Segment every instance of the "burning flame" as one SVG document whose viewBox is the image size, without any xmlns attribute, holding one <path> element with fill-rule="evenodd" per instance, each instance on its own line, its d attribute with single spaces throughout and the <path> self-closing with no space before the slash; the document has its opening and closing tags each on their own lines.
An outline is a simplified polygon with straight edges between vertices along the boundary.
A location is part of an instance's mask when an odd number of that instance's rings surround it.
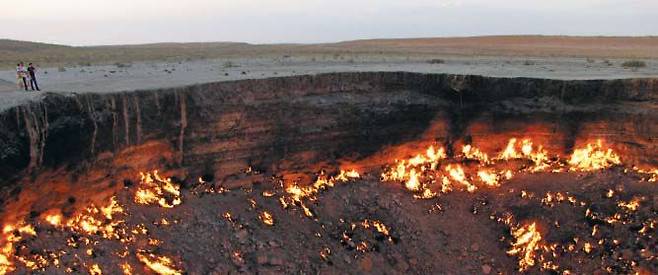
<svg viewBox="0 0 658 275">
<path fill-rule="evenodd" d="M 45 217 L 45 220 L 52 225 L 56 227 L 60 226 L 62 222 L 62 218 L 63 218 L 61 214 L 50 214 Z"/>
<path fill-rule="evenodd" d="M 604 149 L 601 140 L 597 140 L 596 143 L 587 144 L 586 148 L 575 149 L 568 162 L 572 166 L 569 170 L 576 171 L 594 171 L 610 167 L 621 163 L 619 156 L 612 151 L 612 149 Z"/>
<path fill-rule="evenodd" d="M 428 171 L 436 171 L 441 160 L 446 159 L 446 154 L 444 148 L 435 149 L 435 146 L 431 146 L 426 149 L 424 154 L 419 154 L 407 160 L 396 161 L 396 165 L 384 171 L 381 175 L 381 181 L 394 181 L 403 182 L 405 188 L 413 192 L 418 192 L 422 190 L 421 194 L 417 195 L 413 195 L 417 198 L 425 199 L 434 198 L 437 194 L 425 186 L 421 180 L 421 176 Z"/>
<path fill-rule="evenodd" d="M 346 171 L 342 170 L 341 169 L 340 174 L 333 178 L 333 181 L 342 182 L 346 182 L 355 179 L 360 178 L 360 174 L 355 170 L 350 170 Z"/>
<path fill-rule="evenodd" d="M 481 170 L 482 171 L 478 171 L 478 175 L 482 182 L 489 186 L 496 187 L 500 186 L 499 181 L 499 176 L 496 174 L 487 171 Z"/>
<path fill-rule="evenodd" d="M 133 273 L 132 266 L 128 263 L 124 263 L 120 265 L 120 266 L 122 270 L 124 275 L 132 275 Z"/>
<path fill-rule="evenodd" d="M 517 152 L 516 148 L 517 142 L 517 138 L 511 138 L 508 143 L 505 149 L 501 152 L 497 158 L 499 160 L 526 159 L 530 160 L 534 163 L 534 167 L 529 170 L 532 172 L 543 171 L 551 165 L 548 162 L 548 155 L 542 146 L 538 146 L 535 150 L 533 143 L 530 139 L 523 139 L 521 142 L 521 152 Z"/>
<path fill-rule="evenodd" d="M 259 219 L 265 224 L 269 226 L 273 226 L 274 224 L 274 219 L 272 215 L 266 211 L 264 211 L 259 214 Z"/>
<path fill-rule="evenodd" d="M 14 263 L 11 260 L 15 252 L 14 244 L 19 242 L 26 236 L 37 236 L 36 232 L 33 226 L 29 224 L 26 224 L 22 221 L 15 224 L 8 224 L 3 227 L 2 234 L 2 238 L 0 241 L 1 246 L 0 247 L 0 274 L 6 274 L 14 271 L 15 269 Z"/>
<path fill-rule="evenodd" d="M 462 152 L 465 158 L 468 159 L 477 160 L 482 163 L 489 163 L 489 158 L 487 154 L 482 152 L 477 148 L 475 148 L 471 145 L 464 145 L 462 149 Z"/>
<path fill-rule="evenodd" d="M 511 179 L 516 172 L 531 171 L 549 171 L 559 165 L 572 171 L 591 171 L 605 168 L 621 163 L 620 158 L 610 149 L 604 149 L 600 140 L 581 149 L 575 150 L 568 161 L 550 158 L 541 145 L 536 147 L 530 139 L 524 139 L 519 142 L 513 137 L 501 153 L 492 158 L 472 145 L 464 145 L 459 156 L 448 160 L 444 149 L 431 146 L 421 153 L 387 167 L 381 175 L 383 181 L 394 181 L 414 193 L 415 198 L 428 199 L 437 197 L 437 192 L 448 192 L 454 189 L 474 192 L 482 186 L 499 187 L 503 181 Z M 81 241 L 71 236 L 67 241 L 68 245 L 86 253 L 90 257 L 99 251 L 89 247 L 90 243 L 98 241 L 88 237 L 93 235 L 108 239 L 118 240 L 122 243 L 134 242 L 136 235 L 148 235 L 148 228 L 142 224 L 135 227 L 128 227 L 120 217 L 128 214 L 113 196 L 108 204 L 99 206 L 91 205 L 75 215 L 64 217 L 59 209 L 42 213 L 39 225 L 48 227 L 47 223 L 60 230 L 68 230 L 82 237 Z M 544 240 L 535 222 L 523 225 L 506 222 L 510 229 L 513 240 L 507 254 L 518 258 L 518 271 L 524 271 L 536 265 L 542 268 L 555 268 L 554 263 L 543 259 L 554 248 Z M 39 255 L 24 257 L 15 255 L 21 241 L 37 235 L 35 227 L 22 221 L 5 225 L 0 236 L 0 275 L 16 271 L 15 261 L 32 270 L 37 270 L 51 263 L 57 264 L 58 258 Z M 354 170 L 342 170 L 332 177 L 321 171 L 312 185 L 301 186 L 296 183 L 286 185 L 284 195 L 278 199 L 284 207 L 301 207 L 305 216 L 314 217 L 313 213 L 306 203 L 317 200 L 318 194 L 339 184 L 360 178 L 361 174 Z M 141 173 L 141 181 L 134 195 L 134 203 L 172 208 L 182 203 L 180 187 L 169 179 L 160 177 L 157 170 L 150 173 Z M 151 251 L 139 250 L 132 254 L 149 269 L 158 274 L 183 274 L 170 257 L 154 255 Z M 568 202 L 576 205 L 577 200 L 568 193 L 548 192 L 541 200 L 542 204 L 552 207 L 557 203 Z M 498 168 L 499 161 L 518 159 L 533 161 L 531 168 L 521 168 L 517 171 Z M 392 240 L 388 227 L 378 220 L 365 220 L 359 225 L 376 231 Z M 627 211 L 637 211 L 645 198 L 634 197 L 629 201 L 618 201 L 616 206 Z M 259 210 L 257 218 L 267 226 L 274 226 L 275 220 L 270 212 Z M 356 249 L 364 253 L 377 248 L 370 243 L 356 240 Z M 99 264 L 86 263 L 82 266 L 91 274 L 102 274 Z M 132 266 L 123 260 L 118 266 L 126 274 L 134 274 Z M 649 181 L 657 181 L 658 169 L 648 171 L 635 170 L 650 175 Z M 623 222 L 621 214 L 604 218 L 607 223 Z M 589 253 L 602 244 L 586 243 L 582 250 Z M 645 224 L 640 233 L 649 232 L 656 226 L 653 222 Z M 239 224 L 228 211 L 222 216 L 234 225 Z M 161 244 L 160 240 L 149 238 L 146 244 L 157 247 Z M 282 192 L 262 191 L 262 197 L 272 197 Z M 153 225 L 169 225 L 168 219 L 162 218 Z M 620 196 L 608 189 L 606 197 Z M 123 258 L 131 254 L 126 246 L 125 253 L 119 254 Z M 327 247 L 327 252 L 320 252 L 327 258 L 331 253 Z M 235 251 L 234 256 L 243 261 L 241 254 Z M 585 216 L 596 215 L 588 208 Z M 251 199 L 252 209 L 257 209 L 255 200 Z M 595 235 L 599 229 L 595 227 L 591 234 Z M 132 236 L 126 237 L 127 232 L 133 232 Z M 199 183 L 206 183 L 199 177 Z"/>
<path fill-rule="evenodd" d="M 412 168 L 414 171 L 414 175 L 417 175 L 417 169 L 422 170 L 434 170 L 437 168 L 439 161 L 446 158 L 445 150 L 442 148 L 434 149 L 434 146 L 431 146 L 426 149 L 425 154 L 419 154 L 407 160 L 397 161 L 394 169 L 389 169 L 382 174 L 381 177 L 383 181 L 403 181 L 408 182 L 412 176 L 411 172 Z M 408 186 L 413 186 L 413 182 L 411 182 Z M 412 190 L 419 190 L 417 189 L 409 189 Z"/>
<path fill-rule="evenodd" d="M 474 192 L 477 188 L 477 187 L 469 182 L 461 166 L 459 165 L 451 166 L 453 165 L 449 165 L 444 169 L 448 172 L 451 179 L 465 186 L 466 190 L 469 192 Z"/>
<path fill-rule="evenodd" d="M 512 244 L 512 248 L 507 251 L 508 255 L 517 255 L 519 259 L 518 266 L 519 264 L 519 271 L 523 271 L 535 265 L 535 251 L 540 249 L 540 242 L 543 238 L 537 229 L 536 223 L 533 223 L 512 229 L 511 233 L 515 240 Z"/>
<path fill-rule="evenodd" d="M 113 238 L 117 239 L 118 237 L 115 231 L 117 226 L 124 222 L 120 220 L 113 220 L 113 217 L 117 214 L 123 213 L 124 211 L 123 207 L 118 204 L 115 197 L 111 197 L 109 205 L 98 208 L 93 204 L 77 215 L 73 217 L 66 222 L 66 226 L 72 230 L 89 234 L 99 234 L 105 238 L 109 239 Z M 102 218 L 98 218 L 99 214 Z"/>
<path fill-rule="evenodd" d="M 172 208 L 182 203 L 180 190 L 180 186 L 171 182 L 171 178 L 161 178 L 158 174 L 157 169 L 151 173 L 141 173 L 141 180 L 139 188 L 136 192 L 134 201 L 139 204 L 149 205 L 156 204 L 156 203 L 165 208 Z"/>
<path fill-rule="evenodd" d="M 137 255 L 138 260 L 146 265 L 150 269 L 154 272 L 161 275 L 181 275 L 182 271 L 177 269 L 173 264 L 173 260 L 165 256 L 157 256 L 153 254 L 143 252 L 139 252 L 135 255 Z"/>
<path fill-rule="evenodd" d="M 604 168 L 621 163 L 619 157 L 610 149 L 604 150 L 600 140 L 593 144 L 588 144 L 585 149 L 576 149 L 568 162 L 560 161 L 558 155 L 550 159 L 548 153 L 541 145 L 537 146 L 529 139 L 523 139 L 519 142 L 516 138 L 511 138 L 502 152 L 494 158 L 489 158 L 488 154 L 469 144 L 462 147 L 462 158 L 450 159 L 443 170 L 438 169 L 441 161 L 447 159 L 444 148 L 440 148 L 436 150 L 431 145 L 424 154 L 418 154 L 406 160 L 395 160 L 394 164 L 387 167 L 381 175 L 381 181 L 393 181 L 402 183 L 406 189 L 415 193 L 414 198 L 432 198 L 437 195 L 428 186 L 434 183 L 440 183 L 440 192 L 447 193 L 454 189 L 453 183 L 463 186 L 466 191 L 473 192 L 478 189 L 479 183 L 492 187 L 499 187 L 502 180 L 510 180 L 515 173 L 511 170 L 495 170 L 496 165 L 502 161 L 519 159 L 530 161 L 534 164 L 518 171 L 538 172 L 545 171 L 562 172 L 565 165 L 569 165 L 571 171 L 590 171 Z M 637 172 L 649 174 L 649 182 L 658 180 L 658 169 L 651 171 L 646 171 L 635 168 Z M 470 166 L 462 167 L 459 162 L 463 163 L 464 159 L 478 161 L 477 171 Z M 475 178 L 478 185 L 472 183 Z"/>
<path fill-rule="evenodd" d="M 630 211 L 636 211 L 640 205 L 641 199 L 637 197 L 634 197 L 634 198 L 627 202 L 621 201 L 618 202 L 618 207 L 626 209 Z"/>
<path fill-rule="evenodd" d="M 102 271 L 99 265 L 98 264 L 94 264 L 90 267 L 89 268 L 89 273 L 92 275 L 102 275 Z"/>
<path fill-rule="evenodd" d="M 354 170 L 345 171 L 341 170 L 338 176 L 327 178 L 324 171 L 321 171 L 313 185 L 302 187 L 295 183 L 291 184 L 284 189 L 289 196 L 284 196 L 279 199 L 281 205 L 285 208 L 295 204 L 300 206 L 303 210 L 305 215 L 308 217 L 313 217 L 312 211 L 304 203 L 304 199 L 315 200 L 317 194 L 321 191 L 332 187 L 339 182 L 347 182 L 355 179 L 360 178 L 360 174 Z"/>
<path fill-rule="evenodd" d="M 413 191 L 418 191 L 420 188 L 420 182 L 418 178 L 418 176 L 415 169 L 411 169 L 408 176 L 409 178 L 405 184 L 405 187 L 410 190 Z"/>
</svg>

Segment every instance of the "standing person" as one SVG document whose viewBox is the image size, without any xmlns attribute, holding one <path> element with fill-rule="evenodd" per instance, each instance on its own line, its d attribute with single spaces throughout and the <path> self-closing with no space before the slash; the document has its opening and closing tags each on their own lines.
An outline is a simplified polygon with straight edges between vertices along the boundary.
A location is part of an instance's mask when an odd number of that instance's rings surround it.
<svg viewBox="0 0 658 275">
<path fill-rule="evenodd" d="M 39 87 L 37 83 L 35 74 L 37 69 L 34 67 L 32 63 L 29 63 L 28 69 L 27 70 L 29 74 L 30 82 L 31 89 L 34 91 L 36 86 L 36 90 L 39 91 L 40 91 Z"/>
<path fill-rule="evenodd" d="M 21 61 L 17 66 L 16 71 L 17 71 L 18 85 L 20 89 L 21 86 L 24 87 L 25 91 L 28 91 L 26 78 L 27 76 L 23 61 L 22 63 Z"/>
</svg>

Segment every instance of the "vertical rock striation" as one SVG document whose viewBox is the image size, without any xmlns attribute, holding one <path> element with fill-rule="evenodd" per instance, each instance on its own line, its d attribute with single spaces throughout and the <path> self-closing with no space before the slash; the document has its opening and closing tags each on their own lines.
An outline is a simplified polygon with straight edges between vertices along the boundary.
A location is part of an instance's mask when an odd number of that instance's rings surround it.
<svg viewBox="0 0 658 275">
<path fill-rule="evenodd" d="M 530 135 L 544 142 L 547 148 L 567 153 L 580 141 L 596 138 L 606 139 L 625 155 L 628 163 L 657 165 L 658 147 L 658 79 L 571 81 L 392 72 L 342 73 L 202 84 L 178 88 L 103 94 L 47 94 L 42 101 L 15 107 L 0 113 L 0 185 L 10 185 L 20 179 L 47 169 L 81 169 L 93 164 L 99 154 L 112 154 L 151 141 L 167 142 L 179 153 L 175 163 L 167 163 L 172 167 L 183 168 L 192 173 L 212 173 L 219 177 L 230 175 L 250 164 L 264 171 L 305 168 L 318 163 L 335 163 L 340 159 L 358 160 L 369 156 L 389 146 L 415 140 L 431 140 L 449 146 L 457 140 L 469 140 L 483 147 L 499 148 L 507 137 Z"/>
</svg>

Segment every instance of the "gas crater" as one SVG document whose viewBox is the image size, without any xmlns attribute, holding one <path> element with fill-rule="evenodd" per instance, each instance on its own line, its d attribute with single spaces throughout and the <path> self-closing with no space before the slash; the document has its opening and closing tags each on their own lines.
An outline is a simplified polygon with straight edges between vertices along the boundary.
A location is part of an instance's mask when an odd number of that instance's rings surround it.
<svg viewBox="0 0 658 275">
<path fill-rule="evenodd" d="M 658 272 L 656 229 L 658 214 L 658 79 L 571 81 L 394 72 L 339 73 L 204 84 L 168 89 L 99 94 L 51 93 L 37 101 L 0 112 L 0 177 L 2 230 L 0 234 L 0 273 L 178 274 L 275 273 L 375 273 L 379 274 L 476 273 L 630 273 L 649 274 Z"/>
</svg>

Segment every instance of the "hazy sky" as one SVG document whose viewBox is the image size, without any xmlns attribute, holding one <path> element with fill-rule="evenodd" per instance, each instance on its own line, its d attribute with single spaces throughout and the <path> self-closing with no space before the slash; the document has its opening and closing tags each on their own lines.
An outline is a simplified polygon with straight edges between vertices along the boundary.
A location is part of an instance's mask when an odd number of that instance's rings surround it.
<svg viewBox="0 0 658 275">
<path fill-rule="evenodd" d="M 170 41 L 239 41 L 256 43 L 309 42 L 325 42 L 369 38 L 460 36 L 510 34 L 612 35 L 658 35 L 658 0 L 280 0 L 0 0 L 0 38 L 37 41 L 76 45 L 127 44 Z"/>
</svg>

